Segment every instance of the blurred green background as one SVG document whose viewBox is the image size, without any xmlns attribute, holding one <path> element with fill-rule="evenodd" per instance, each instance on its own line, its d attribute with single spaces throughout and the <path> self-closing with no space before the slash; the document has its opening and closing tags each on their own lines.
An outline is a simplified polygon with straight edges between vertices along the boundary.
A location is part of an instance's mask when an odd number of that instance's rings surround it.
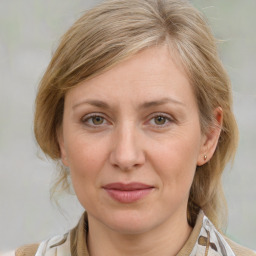
<svg viewBox="0 0 256 256">
<path fill-rule="evenodd" d="M 76 0 L 70 1 L 52 0 L 2 0 L 0 6 L 0 167 L 0 251 L 13 249 L 22 244 L 40 241 L 56 234 L 62 233 L 76 224 L 82 210 L 74 196 L 61 196 L 59 199 L 62 210 L 49 201 L 49 189 L 56 170 L 49 160 L 39 160 L 40 153 L 35 143 L 32 130 L 34 101 L 37 85 L 48 63 L 60 37 L 75 20 L 80 17 L 83 11 L 100 1 Z M 227 168 L 224 178 L 225 190 L 229 207 L 229 224 L 227 232 L 232 239 L 252 249 L 256 249 L 256 103 L 256 1 L 252 0 L 191 0 L 193 4 L 206 15 L 216 37 L 222 41 L 219 45 L 220 55 L 229 74 L 233 85 L 234 105 L 234 110 L 240 130 L 240 143 L 233 169 Z"/>
</svg>

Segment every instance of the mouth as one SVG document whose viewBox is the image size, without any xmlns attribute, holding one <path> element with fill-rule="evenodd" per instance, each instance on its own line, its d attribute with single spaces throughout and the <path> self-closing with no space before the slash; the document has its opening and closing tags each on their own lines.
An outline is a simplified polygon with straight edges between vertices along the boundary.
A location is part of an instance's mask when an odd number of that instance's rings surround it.
<svg viewBox="0 0 256 256">
<path fill-rule="evenodd" d="M 126 184 L 120 183 L 112 183 L 104 186 L 103 187 L 103 188 L 111 198 L 121 203 L 130 203 L 135 202 L 142 199 L 148 195 L 154 188 L 154 186 L 141 183 L 130 183 Z"/>
</svg>

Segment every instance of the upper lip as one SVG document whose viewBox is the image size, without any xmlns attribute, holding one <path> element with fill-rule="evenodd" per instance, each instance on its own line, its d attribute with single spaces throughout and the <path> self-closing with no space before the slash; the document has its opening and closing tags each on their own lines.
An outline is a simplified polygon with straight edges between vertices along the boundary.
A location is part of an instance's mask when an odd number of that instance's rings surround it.
<svg viewBox="0 0 256 256">
<path fill-rule="evenodd" d="M 131 182 L 133 183 L 126 183 L 128 184 L 120 183 L 111 183 L 103 186 L 104 189 L 110 189 L 114 190 L 129 191 L 136 190 L 149 189 L 154 187 L 154 186 L 146 184 L 135 182 Z"/>
</svg>

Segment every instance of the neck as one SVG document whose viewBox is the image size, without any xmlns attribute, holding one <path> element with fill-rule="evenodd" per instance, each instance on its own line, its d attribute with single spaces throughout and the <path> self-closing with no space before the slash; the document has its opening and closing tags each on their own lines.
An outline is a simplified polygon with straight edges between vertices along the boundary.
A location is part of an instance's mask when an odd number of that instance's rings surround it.
<svg viewBox="0 0 256 256">
<path fill-rule="evenodd" d="M 155 228 L 145 232 L 137 234 L 125 234 L 117 232 L 107 227 L 92 216 L 88 216 L 89 224 L 89 229 L 88 240 L 87 242 L 90 256 L 104 256 L 102 255 L 123 256 L 134 255 L 145 256 L 158 255 L 165 256 L 177 255 L 187 240 L 192 230 L 192 228 L 187 224 L 186 214 L 184 217 L 179 219 L 179 221 L 175 220 L 175 222 L 169 221 L 162 224 Z"/>
</svg>

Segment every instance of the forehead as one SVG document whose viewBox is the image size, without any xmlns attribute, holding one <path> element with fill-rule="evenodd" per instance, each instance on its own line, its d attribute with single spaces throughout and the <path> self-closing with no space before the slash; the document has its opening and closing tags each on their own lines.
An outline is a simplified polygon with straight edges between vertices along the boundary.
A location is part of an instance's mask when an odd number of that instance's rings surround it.
<svg viewBox="0 0 256 256">
<path fill-rule="evenodd" d="M 138 104 L 140 101 L 153 100 L 169 96 L 179 101 L 179 100 L 188 103 L 194 100 L 194 95 L 189 81 L 184 70 L 181 67 L 175 57 L 171 55 L 167 45 L 148 48 L 140 52 L 128 59 L 118 64 L 111 69 L 89 80 L 83 82 L 68 92 L 66 99 L 70 103 L 75 104 L 75 101 L 83 100 L 85 98 L 99 98 L 106 101 L 111 101 L 112 99 L 115 103 L 129 101 L 136 101 Z"/>
</svg>

